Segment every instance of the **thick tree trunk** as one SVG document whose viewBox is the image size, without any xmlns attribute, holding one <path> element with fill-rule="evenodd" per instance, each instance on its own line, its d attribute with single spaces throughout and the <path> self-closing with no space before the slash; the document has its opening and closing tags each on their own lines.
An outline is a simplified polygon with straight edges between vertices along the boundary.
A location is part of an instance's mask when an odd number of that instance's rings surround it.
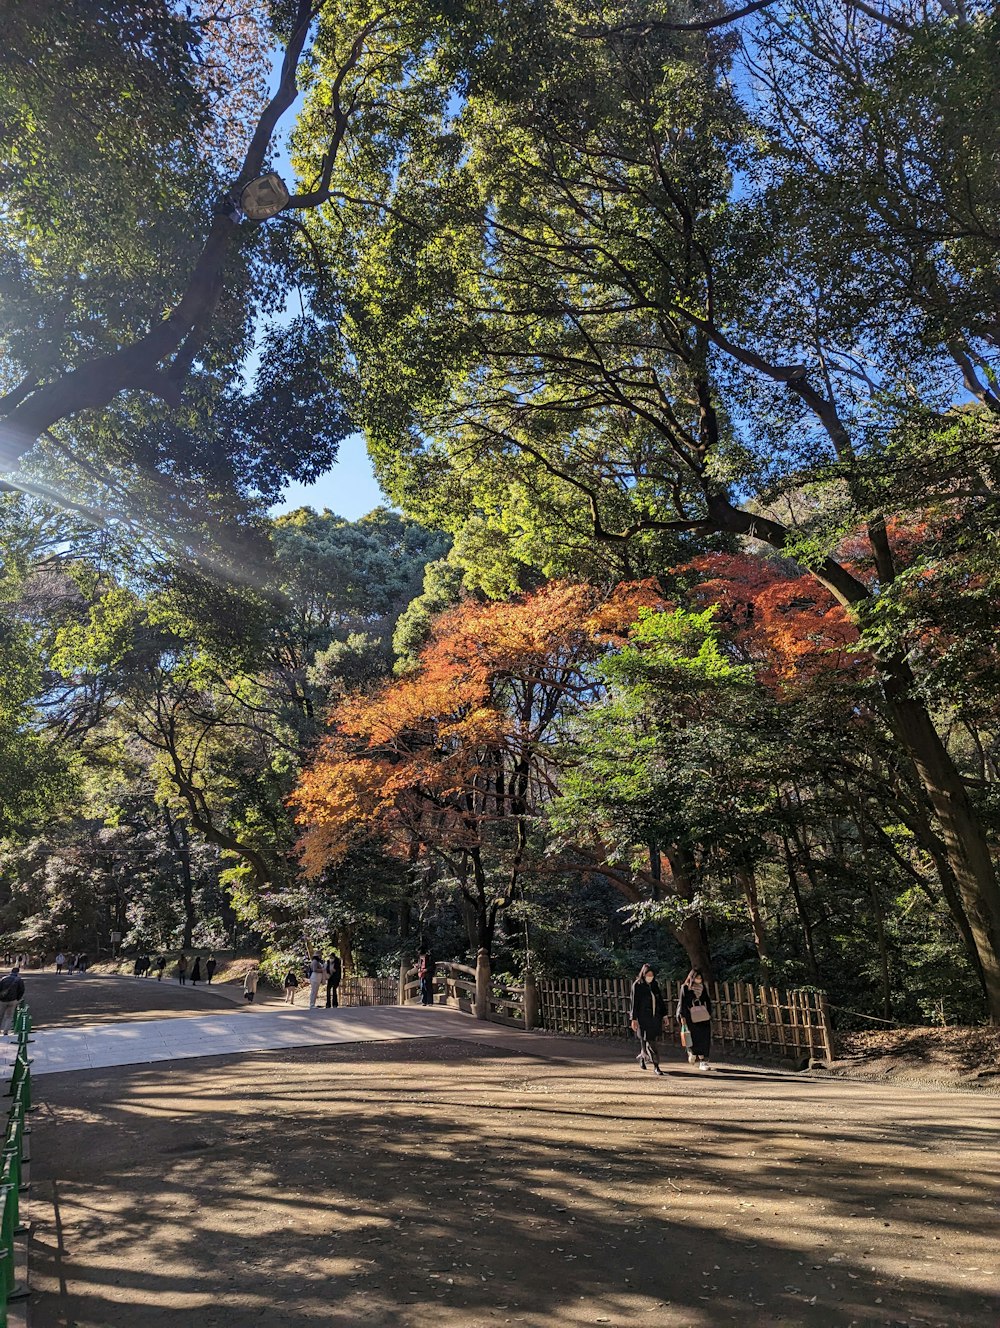
<svg viewBox="0 0 1000 1328">
<path fill-rule="evenodd" d="M 912 759 L 940 827 L 943 844 L 982 968 L 991 1020 L 1000 1024 L 1000 884 L 986 837 L 961 778 L 925 707 L 909 695 L 913 680 L 906 665 L 897 665 L 887 677 L 885 686 L 889 717 L 898 740 Z"/>
<path fill-rule="evenodd" d="M 923 806 L 917 802 L 900 810 L 903 821 L 912 832 L 916 840 L 927 852 L 934 863 L 943 896 L 957 931 L 962 940 L 985 997 L 988 993 L 981 960 L 948 857 L 940 840 L 931 827 Z"/>
<path fill-rule="evenodd" d="M 707 939 L 700 918 L 692 916 L 684 920 L 680 925 L 672 928 L 674 935 L 685 951 L 691 968 L 700 970 L 706 982 L 713 981 L 712 964 Z"/>
</svg>

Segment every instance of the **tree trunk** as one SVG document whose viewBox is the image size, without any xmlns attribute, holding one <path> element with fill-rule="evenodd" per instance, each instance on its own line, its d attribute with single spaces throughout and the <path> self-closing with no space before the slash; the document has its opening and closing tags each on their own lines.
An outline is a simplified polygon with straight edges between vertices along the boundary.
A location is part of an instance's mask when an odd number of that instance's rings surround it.
<svg viewBox="0 0 1000 1328">
<path fill-rule="evenodd" d="M 353 940 L 351 928 L 347 924 L 337 928 L 337 945 L 341 960 L 343 977 L 352 976 L 354 967 L 353 963 L 352 946 Z"/>
<path fill-rule="evenodd" d="M 961 777 L 925 707 L 909 695 L 913 677 L 905 665 L 898 665 L 885 681 L 889 718 L 897 737 L 913 761 L 941 829 L 941 837 L 982 968 L 991 1020 L 1000 1025 L 1000 886 L 986 837 Z"/>
<path fill-rule="evenodd" d="M 711 960 L 707 939 L 700 918 L 692 916 L 685 919 L 680 925 L 673 928 L 674 935 L 685 951 L 691 968 L 700 970 L 705 981 L 709 982 L 713 980 Z"/>
<path fill-rule="evenodd" d="M 871 848 L 864 824 L 864 810 L 859 802 L 856 806 L 855 818 L 871 897 L 873 916 L 879 952 L 883 999 L 883 1016 L 887 1021 L 893 1018 L 891 977 L 883 907 L 879 891 L 879 881 L 871 866 Z"/>
<path fill-rule="evenodd" d="M 758 890 L 755 876 L 753 872 L 744 868 L 738 868 L 736 874 L 746 899 L 753 937 L 760 961 L 762 981 L 770 986 L 772 976 L 772 962 L 769 952 L 766 928 L 760 908 Z"/>
<path fill-rule="evenodd" d="M 914 802 L 900 808 L 901 819 L 913 833 L 917 842 L 926 850 L 934 863 L 942 893 L 952 919 L 965 947 L 985 998 L 989 995 L 982 963 L 949 860 L 942 843 L 931 827 L 919 796 Z"/>
<path fill-rule="evenodd" d="M 691 968 L 700 970 L 706 983 L 712 980 L 712 966 L 706 933 L 700 917 L 692 915 L 673 928 L 674 935 L 686 952 Z M 695 891 L 692 876 L 693 865 L 687 852 L 675 847 L 664 851 L 664 856 L 670 868 L 673 891 L 682 900 L 693 901 Z"/>
<path fill-rule="evenodd" d="M 163 813 L 168 835 L 181 867 L 182 898 L 184 913 L 184 922 L 182 938 L 182 949 L 190 949 L 193 943 L 193 931 L 195 923 L 194 886 L 190 857 L 190 838 L 183 821 L 176 821 L 172 818 L 168 807 L 164 804 Z"/>
<path fill-rule="evenodd" d="M 802 932 L 810 976 L 816 985 L 821 985 L 821 975 L 816 955 L 811 923 L 804 905 L 798 881 L 798 873 L 786 832 L 782 828 L 782 837 L 787 874 Z"/>
</svg>

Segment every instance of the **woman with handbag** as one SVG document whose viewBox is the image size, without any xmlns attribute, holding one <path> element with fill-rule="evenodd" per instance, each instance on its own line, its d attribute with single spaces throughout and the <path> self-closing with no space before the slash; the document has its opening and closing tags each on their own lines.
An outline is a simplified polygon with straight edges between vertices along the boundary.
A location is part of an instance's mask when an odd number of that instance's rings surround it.
<svg viewBox="0 0 1000 1328">
<path fill-rule="evenodd" d="M 700 1070 L 708 1071 L 711 1046 L 711 1000 L 700 970 L 691 970 L 682 985 L 676 1013 L 683 1032 L 686 1028 L 691 1037 L 688 1049 L 688 1059 L 691 1064 L 697 1062 Z"/>
<path fill-rule="evenodd" d="M 632 986 L 630 1014 L 630 1024 L 640 1041 L 640 1051 L 637 1057 L 642 1069 L 646 1068 L 647 1059 L 651 1062 L 655 1073 L 662 1074 L 656 1042 L 662 1033 L 666 1012 L 666 1007 L 652 966 L 644 964 Z"/>
</svg>

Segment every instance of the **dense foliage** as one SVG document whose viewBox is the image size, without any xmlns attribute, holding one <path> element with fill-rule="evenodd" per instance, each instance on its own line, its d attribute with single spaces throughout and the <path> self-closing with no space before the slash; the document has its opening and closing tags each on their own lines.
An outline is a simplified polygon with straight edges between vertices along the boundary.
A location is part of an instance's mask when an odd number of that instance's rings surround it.
<svg viewBox="0 0 1000 1328">
<path fill-rule="evenodd" d="M 997 105 L 1000 93 L 995 7 L 907 0 L 776 0 L 730 12 L 714 0 L 373 4 L 327 0 L 178 8 L 155 0 L 30 5 L 8 0 L 0 81 L 4 179 L 0 439 L 8 489 L 0 505 L 0 912 L 13 944 L 103 947 L 116 929 L 133 945 L 336 942 L 364 967 L 388 966 L 424 932 L 445 954 L 486 946 L 502 966 L 607 972 L 646 954 L 727 974 L 827 986 L 838 1005 L 891 1019 L 1000 1017 L 1000 673 Z M 323 473 L 350 431 L 363 430 L 393 510 L 346 523 L 325 511 L 267 515 L 284 483 Z M 250 222 L 238 208 L 242 187 L 277 163 L 292 112 L 290 201 L 270 222 Z"/>
</svg>

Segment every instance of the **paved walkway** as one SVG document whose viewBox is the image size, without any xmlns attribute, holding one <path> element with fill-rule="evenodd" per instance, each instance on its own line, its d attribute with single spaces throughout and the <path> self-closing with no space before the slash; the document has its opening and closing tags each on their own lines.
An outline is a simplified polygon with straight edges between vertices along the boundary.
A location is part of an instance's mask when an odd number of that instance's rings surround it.
<svg viewBox="0 0 1000 1328">
<path fill-rule="evenodd" d="M 195 1015 L 185 1019 L 163 1018 L 117 1024 L 104 1023 L 67 1028 L 35 1029 L 31 1048 L 33 1076 L 99 1068 L 285 1048 L 432 1037 L 479 1037 L 475 1021 L 459 1012 L 441 1008 L 426 1010 L 419 1007 L 352 1007 L 335 1010 L 284 1007 L 225 1014 Z M 4 1043 L 4 1059 L 8 1066 L 15 1046 L 11 1038 Z"/>
</svg>

